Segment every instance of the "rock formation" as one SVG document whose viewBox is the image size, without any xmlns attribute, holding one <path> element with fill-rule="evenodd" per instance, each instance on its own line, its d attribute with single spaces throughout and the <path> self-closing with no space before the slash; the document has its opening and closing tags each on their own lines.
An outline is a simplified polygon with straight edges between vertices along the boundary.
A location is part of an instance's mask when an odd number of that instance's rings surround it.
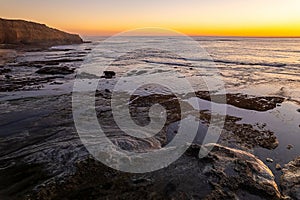
<svg viewBox="0 0 300 200">
<path fill-rule="evenodd" d="M 48 27 L 44 24 L 35 23 L 22 20 L 15 20 L 1 19 L 0 17 L 0 44 L 4 44 L 31 45 L 52 45 L 75 44 L 83 42 L 79 35 L 71 34 L 55 29 Z"/>
<path fill-rule="evenodd" d="M 297 158 L 285 165 L 282 171 L 283 171 L 283 174 L 281 178 L 281 185 L 283 194 L 287 196 L 286 199 L 300 199 L 300 157 L 297 157 Z"/>
<path fill-rule="evenodd" d="M 251 154 L 243 151 L 233 149 L 216 144 L 208 144 L 204 147 L 211 148 L 211 145 L 215 145 L 215 148 L 204 159 L 199 159 L 198 156 L 200 146 L 196 145 L 192 145 L 184 155 L 173 164 L 166 168 L 161 170 L 145 174 L 129 174 L 114 170 L 107 167 L 91 158 L 77 162 L 76 167 L 76 172 L 72 175 L 67 177 L 62 181 L 57 178 L 51 179 L 35 188 L 34 193 L 27 198 L 30 199 L 58 199 L 65 198 L 69 199 L 91 197 L 94 199 L 208 199 L 273 199 L 271 200 L 281 199 L 281 195 L 274 180 L 274 176 L 268 167 L 261 161 Z"/>
</svg>

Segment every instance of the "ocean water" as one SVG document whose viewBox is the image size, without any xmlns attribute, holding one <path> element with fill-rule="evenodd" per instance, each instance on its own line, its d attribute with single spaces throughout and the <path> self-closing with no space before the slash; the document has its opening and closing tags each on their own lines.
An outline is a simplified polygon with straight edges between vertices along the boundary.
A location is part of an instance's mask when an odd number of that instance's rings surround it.
<svg viewBox="0 0 300 200">
<path fill-rule="evenodd" d="M 223 39 L 205 41 L 198 38 L 196 40 L 203 44 L 203 45 L 211 55 L 222 73 L 225 81 L 229 83 L 229 88 L 245 91 L 252 93 L 264 95 L 273 95 L 271 94 L 281 95 L 288 98 L 299 100 L 300 96 L 299 90 L 300 76 L 300 39 L 272 38 L 257 38 Z"/>
<path fill-rule="evenodd" d="M 188 39 L 184 38 L 168 37 L 144 37 L 107 39 L 112 41 L 106 42 L 104 37 L 90 37 L 86 40 L 94 41 L 91 45 L 97 49 L 94 53 L 98 57 L 100 62 L 105 58 L 113 62 L 107 69 L 115 70 L 119 72 L 121 76 L 128 76 L 132 75 L 139 76 L 143 74 L 152 74 L 156 73 L 161 74 L 166 71 L 175 71 L 180 73 L 176 76 L 186 78 L 190 81 L 196 80 L 195 85 L 195 90 L 199 90 L 204 89 L 199 80 L 204 77 L 209 77 L 213 74 L 224 83 L 227 92 L 243 92 L 248 94 L 261 95 L 276 95 L 295 100 L 300 101 L 300 38 L 230 38 L 208 37 L 192 37 Z M 147 69 L 137 65 L 141 63 L 145 64 Z M 194 47 L 195 43 L 199 44 L 199 50 Z M 156 47 L 156 49 L 146 51 L 145 49 Z M 182 40 L 182 42 L 173 42 L 176 40 Z M 176 54 L 183 51 L 183 55 Z M 138 50 L 143 47 L 145 50 Z M 103 49 L 107 49 L 106 53 Z M 152 64 L 157 66 L 149 66 Z"/>
<path fill-rule="evenodd" d="M 224 84 L 226 91 L 235 93 L 240 92 L 257 95 L 278 95 L 293 100 L 300 101 L 300 72 L 300 38 L 230 38 L 208 37 L 192 37 L 180 43 L 181 45 L 175 42 L 179 38 L 169 37 L 161 37 L 123 38 L 116 42 L 104 42 L 108 37 L 85 37 L 84 39 L 92 42 L 79 45 L 69 45 L 52 47 L 51 51 L 25 52 L 17 52 L 18 56 L 16 60 L 17 63 L 24 62 L 52 60 L 64 58 L 65 59 L 73 59 L 75 58 L 86 59 L 92 54 L 97 59 L 95 69 L 104 69 L 117 71 L 119 76 L 136 76 L 156 74 L 164 78 L 164 72 L 176 72 L 179 78 L 186 78 L 192 82 L 195 90 L 199 90 L 204 89 L 203 83 L 200 79 L 204 77 L 208 78 L 214 75 Z M 19 77 L 35 77 L 36 68 L 25 66 L 20 66 L 12 68 L 12 75 Z M 52 93 L 56 87 L 44 84 L 40 91 L 33 94 L 43 93 L 43 91 Z M 65 85 L 59 87 L 60 92 L 66 89 L 68 91 L 72 90 L 72 83 L 68 87 Z M 73 63 L 66 63 L 78 69 L 82 68 L 81 64 Z M 190 43 L 200 45 L 196 48 L 188 49 Z M 162 51 L 161 45 L 166 43 L 167 51 Z M 29 87 L 25 93 L 31 93 Z M 155 47 L 152 51 L 148 49 L 149 48 Z M 1 96 L 6 96 L 6 94 L 1 93 Z M 178 53 L 183 52 L 183 56 Z M 143 68 L 140 64 L 144 64 Z"/>
</svg>

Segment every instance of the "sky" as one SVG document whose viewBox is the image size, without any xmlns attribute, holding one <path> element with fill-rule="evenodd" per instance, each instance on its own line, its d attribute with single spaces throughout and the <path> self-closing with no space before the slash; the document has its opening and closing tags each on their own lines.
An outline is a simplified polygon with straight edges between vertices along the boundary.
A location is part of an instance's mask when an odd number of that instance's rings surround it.
<svg viewBox="0 0 300 200">
<path fill-rule="evenodd" d="M 138 28 L 149 27 L 157 27 L 171 29 L 188 35 L 219 36 L 290 37 L 295 37 L 300 36 L 300 0 L 151 0 L 147 1 L 143 0 L 1 0 L 0 13 L 1 18 L 23 19 L 43 23 L 49 26 L 73 33 L 78 33 L 81 35 L 112 35 L 120 32 Z"/>
</svg>

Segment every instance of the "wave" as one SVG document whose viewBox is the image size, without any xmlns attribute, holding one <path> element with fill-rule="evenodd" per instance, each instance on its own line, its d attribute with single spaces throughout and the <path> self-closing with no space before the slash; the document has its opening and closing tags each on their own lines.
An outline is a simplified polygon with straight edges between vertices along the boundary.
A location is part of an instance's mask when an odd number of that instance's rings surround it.
<svg viewBox="0 0 300 200">
<path fill-rule="evenodd" d="M 211 62 L 225 64 L 239 65 L 256 66 L 277 67 L 276 68 L 286 67 L 287 65 L 288 64 L 282 63 L 277 63 L 259 62 L 253 62 L 235 61 L 229 60 L 211 59 L 213 60 L 207 59 L 192 59 L 176 58 L 178 59 L 186 61 L 199 62 Z M 151 63 L 168 65 L 185 66 L 189 66 L 194 65 L 190 62 L 186 63 L 166 62 L 161 62 L 163 61 L 158 62 L 156 61 L 143 60 L 144 62 Z M 300 67 L 300 65 L 294 64 L 289 64 L 289 66 L 293 66 Z"/>
<path fill-rule="evenodd" d="M 270 50 L 273 51 L 280 52 L 293 53 L 300 53 L 300 51 L 298 50 L 286 50 L 276 49 L 274 50 Z"/>
<path fill-rule="evenodd" d="M 284 67 L 288 64 L 282 63 L 275 63 L 259 62 L 246 62 L 238 61 L 222 60 L 214 60 L 215 63 L 231 64 L 238 65 L 244 65 L 253 66 L 255 65 L 260 66 L 277 67 Z"/>
</svg>

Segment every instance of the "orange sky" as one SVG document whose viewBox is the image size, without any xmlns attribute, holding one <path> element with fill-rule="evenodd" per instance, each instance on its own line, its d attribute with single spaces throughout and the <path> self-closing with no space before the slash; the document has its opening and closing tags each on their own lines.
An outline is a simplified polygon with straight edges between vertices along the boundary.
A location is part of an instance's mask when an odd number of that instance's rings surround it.
<svg viewBox="0 0 300 200">
<path fill-rule="evenodd" d="M 74 32 L 83 35 L 109 35 L 131 29 L 147 27 L 158 27 L 172 29 L 190 35 L 247 36 L 280 36 L 291 37 L 300 36 L 300 0 L 208 0 L 154 0 L 150 1 L 136 0 L 53 0 L 46 1 L 35 0 L 1 0 L 0 17 L 5 18 L 14 18 L 30 20 L 47 24 L 49 26 L 61 29 L 70 32 Z"/>
</svg>

